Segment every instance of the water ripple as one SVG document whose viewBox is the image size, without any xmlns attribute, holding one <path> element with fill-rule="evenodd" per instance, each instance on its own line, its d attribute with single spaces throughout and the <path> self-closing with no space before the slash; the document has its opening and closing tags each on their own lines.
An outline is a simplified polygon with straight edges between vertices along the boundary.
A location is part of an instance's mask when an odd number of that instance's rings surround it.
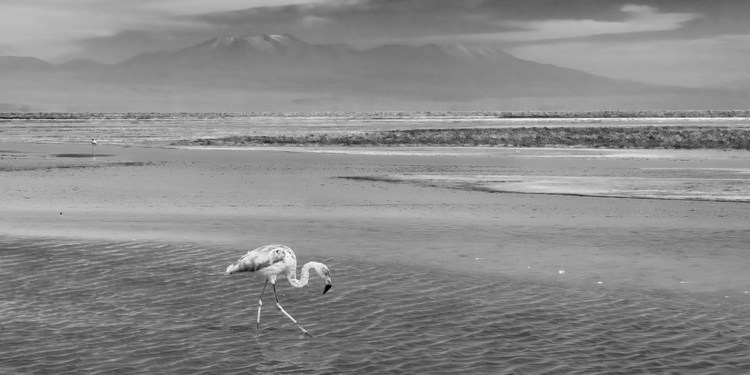
<svg viewBox="0 0 750 375">
<path fill-rule="evenodd" d="M 597 373 L 699 373 L 738 374 L 750 372 L 750 328 L 747 301 L 734 301 L 699 295 L 674 295 L 656 291 L 580 289 L 501 277 L 491 279 L 403 268 L 398 265 L 365 263 L 354 258 L 329 260 L 336 285 L 332 292 L 321 296 L 317 279 L 310 288 L 294 289 L 282 282 L 278 289 L 282 305 L 317 336 L 307 339 L 268 302 L 264 307 L 260 334 L 255 332 L 256 299 L 262 283 L 248 275 L 221 277 L 222 267 L 235 258 L 237 250 L 205 248 L 199 245 L 132 242 L 81 241 L 0 236 L 0 373 L 246 373 L 264 371 L 276 373 L 515 373 L 522 374 Z"/>
</svg>

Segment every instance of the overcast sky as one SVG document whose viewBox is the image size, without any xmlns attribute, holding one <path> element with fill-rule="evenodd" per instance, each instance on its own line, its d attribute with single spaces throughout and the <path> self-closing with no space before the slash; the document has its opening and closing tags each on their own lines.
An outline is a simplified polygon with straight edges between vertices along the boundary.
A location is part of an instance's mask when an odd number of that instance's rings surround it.
<svg viewBox="0 0 750 375">
<path fill-rule="evenodd" d="M 750 0 L 624 0 L 317 0 L 63 0 L 0 0 L 0 55 L 33 56 L 53 62 L 62 62 L 75 58 L 90 58 L 103 62 L 117 62 L 149 50 L 174 50 L 201 42 L 214 36 L 272 33 L 288 33 L 310 43 L 345 43 L 362 48 L 386 43 L 419 44 L 436 43 L 462 43 L 498 47 L 521 58 L 578 69 L 606 76 L 666 84 L 697 86 L 750 78 Z"/>
</svg>

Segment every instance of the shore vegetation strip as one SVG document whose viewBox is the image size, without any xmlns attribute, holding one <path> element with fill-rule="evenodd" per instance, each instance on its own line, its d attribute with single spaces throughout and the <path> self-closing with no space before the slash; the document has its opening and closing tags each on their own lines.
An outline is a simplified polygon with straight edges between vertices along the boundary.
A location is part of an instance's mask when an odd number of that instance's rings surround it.
<svg viewBox="0 0 750 375">
<path fill-rule="evenodd" d="M 617 127 L 535 127 L 420 129 L 338 133 L 324 132 L 300 134 L 260 135 L 237 136 L 178 141 L 171 144 L 178 146 L 251 146 L 274 145 L 307 146 L 482 146 L 505 147 L 570 147 L 648 149 L 721 149 L 750 150 L 750 128 L 740 128 L 708 126 L 663 126 Z"/>
</svg>

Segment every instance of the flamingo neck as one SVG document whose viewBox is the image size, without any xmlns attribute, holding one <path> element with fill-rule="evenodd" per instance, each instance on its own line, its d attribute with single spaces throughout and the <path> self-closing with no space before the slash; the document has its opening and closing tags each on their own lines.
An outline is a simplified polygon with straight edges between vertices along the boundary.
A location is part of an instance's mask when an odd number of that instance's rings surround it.
<svg viewBox="0 0 750 375">
<path fill-rule="evenodd" d="M 296 274 L 296 269 L 289 272 L 287 276 L 290 283 L 293 287 L 297 288 L 301 288 L 307 285 L 309 281 L 310 268 L 312 267 L 312 262 L 307 262 L 302 268 L 300 276 L 300 279 L 297 279 Z"/>
</svg>

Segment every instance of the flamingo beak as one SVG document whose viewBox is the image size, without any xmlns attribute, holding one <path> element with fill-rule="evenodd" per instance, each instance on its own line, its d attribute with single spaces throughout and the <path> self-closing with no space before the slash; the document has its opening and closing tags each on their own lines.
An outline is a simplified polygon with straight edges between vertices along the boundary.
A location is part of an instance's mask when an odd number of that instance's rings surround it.
<svg viewBox="0 0 750 375">
<path fill-rule="evenodd" d="M 324 288 L 323 294 L 325 294 L 332 288 L 332 284 L 326 284 Z"/>
</svg>

